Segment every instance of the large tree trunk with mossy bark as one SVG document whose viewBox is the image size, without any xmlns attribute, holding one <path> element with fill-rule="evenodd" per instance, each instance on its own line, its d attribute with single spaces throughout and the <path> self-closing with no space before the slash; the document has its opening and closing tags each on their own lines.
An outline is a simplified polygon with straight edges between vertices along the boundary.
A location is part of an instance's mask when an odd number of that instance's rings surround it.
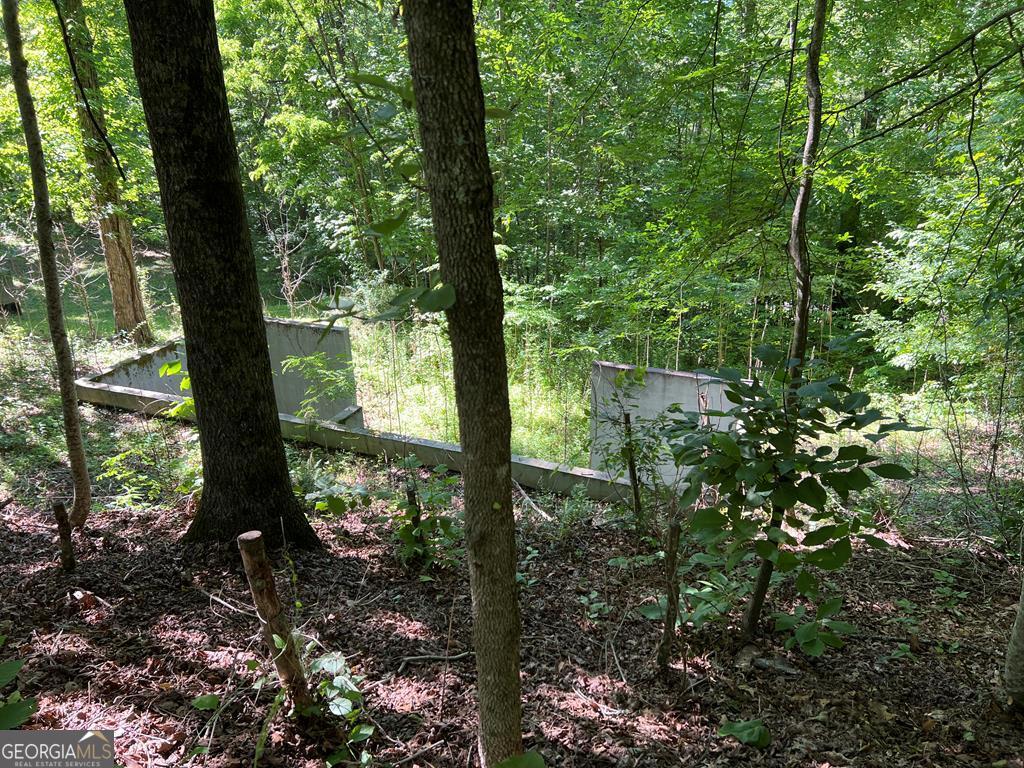
<svg viewBox="0 0 1024 768">
<path fill-rule="evenodd" d="M 1014 623 L 1010 637 L 1005 661 L 1004 680 L 1007 692 L 1014 707 L 1024 712 L 1024 583 L 1022 583 L 1020 598 Z"/>
<path fill-rule="evenodd" d="M 66 44 L 76 103 L 76 109 L 85 158 L 92 175 L 94 202 L 98 218 L 101 242 L 111 294 L 116 330 L 131 337 L 136 344 L 148 344 L 154 340 L 147 319 L 133 253 L 131 223 L 123 211 L 119 185 L 119 173 L 105 141 L 106 124 L 98 73 L 94 62 L 93 41 L 86 22 L 81 0 L 56 0 L 63 9 L 63 23 L 66 29 Z"/>
<path fill-rule="evenodd" d="M 84 525 L 91 505 L 91 487 L 81 432 L 72 353 L 64 322 L 61 289 L 55 251 L 48 184 L 44 157 L 35 109 L 31 94 L 18 17 L 18 0 L 2 0 L 4 26 L 17 101 L 26 143 L 32 182 L 37 244 L 45 294 L 48 325 L 55 354 L 65 435 L 74 488 L 74 500 L 70 517 L 71 524 L 80 527 Z"/>
<path fill-rule="evenodd" d="M 522 751 L 519 650 L 520 619 L 517 595 L 515 526 L 511 503 L 510 448 L 511 424 L 503 325 L 503 290 L 493 240 L 493 182 L 486 145 L 483 95 L 479 77 L 471 0 L 405 0 L 404 15 L 415 100 L 442 280 L 454 288 L 456 301 L 447 311 L 461 443 L 466 459 L 464 472 L 466 541 L 474 621 L 473 634 L 477 668 L 477 693 L 480 716 L 479 748 L 482 767 L 491 768 Z"/>
<path fill-rule="evenodd" d="M 318 542 L 292 491 L 277 414 L 268 347 L 236 148 L 226 96 L 212 0 L 125 0 L 135 71 L 144 109 L 156 168 L 178 294 L 202 456 L 204 485 L 196 516 L 185 537 L 185 541 L 230 541 L 248 530 L 260 530 L 270 545 L 313 546 Z"/>
</svg>

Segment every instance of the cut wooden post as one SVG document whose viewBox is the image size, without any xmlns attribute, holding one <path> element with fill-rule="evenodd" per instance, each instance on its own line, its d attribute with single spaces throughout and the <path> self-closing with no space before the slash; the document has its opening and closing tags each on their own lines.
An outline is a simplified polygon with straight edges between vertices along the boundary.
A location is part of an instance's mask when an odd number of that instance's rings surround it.
<svg viewBox="0 0 1024 768">
<path fill-rule="evenodd" d="M 271 565 L 266 553 L 262 532 L 250 531 L 237 536 L 237 541 L 248 581 L 261 623 L 265 640 L 282 684 L 288 693 L 297 712 L 302 714 L 312 703 L 307 682 L 293 635 L 290 621 L 279 599 Z"/>
<path fill-rule="evenodd" d="M 65 505 L 60 502 L 54 504 L 53 511 L 56 521 L 60 544 L 60 559 L 63 570 L 70 573 L 74 571 L 76 566 L 72 537 L 72 526 Z"/>
</svg>

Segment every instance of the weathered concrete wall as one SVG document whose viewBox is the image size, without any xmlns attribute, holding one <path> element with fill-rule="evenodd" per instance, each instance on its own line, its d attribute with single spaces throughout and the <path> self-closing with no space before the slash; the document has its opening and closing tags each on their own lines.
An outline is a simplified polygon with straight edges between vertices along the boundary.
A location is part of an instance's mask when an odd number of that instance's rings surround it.
<svg viewBox="0 0 1024 768">
<path fill-rule="evenodd" d="M 344 421 L 351 426 L 362 426 L 361 410 L 356 415 L 351 410 L 356 404 L 356 388 L 349 331 L 343 326 L 335 325 L 321 338 L 325 325 L 273 319 L 268 318 L 265 322 L 274 377 L 274 386 L 279 412 L 295 415 L 300 413 L 311 386 L 319 390 L 318 397 L 308 405 L 313 409 L 313 417 L 328 421 Z M 326 387 L 315 377 L 310 378 L 294 367 L 287 371 L 282 370 L 284 361 L 290 358 L 303 358 L 315 355 L 322 355 L 329 382 Z"/>
<path fill-rule="evenodd" d="M 727 410 L 731 405 L 724 396 L 725 386 L 721 380 L 701 374 L 647 367 L 642 379 L 632 386 L 626 383 L 638 375 L 635 366 L 598 361 L 593 364 L 591 375 L 591 433 L 590 466 L 599 470 L 609 469 L 614 473 L 624 475 L 625 471 L 617 466 L 621 462 L 616 455 L 608 462 L 608 457 L 617 454 L 624 442 L 623 425 L 624 413 L 628 412 L 635 429 L 639 430 L 653 421 L 669 416 L 667 408 L 678 403 L 682 410 L 703 413 L 709 410 Z M 667 453 L 658 465 L 658 472 L 663 482 L 673 485 L 679 478 L 679 472 Z M 719 429 L 727 429 L 731 420 L 719 417 L 709 417 L 709 422 Z"/>
<path fill-rule="evenodd" d="M 283 436 L 296 441 L 313 443 L 330 448 L 339 448 L 362 454 L 393 459 L 415 454 L 425 465 L 444 464 L 457 472 L 464 468 L 464 455 L 458 445 L 353 427 L 332 422 L 300 419 L 281 412 L 279 416 Z M 512 478 L 522 486 L 567 494 L 577 485 L 582 485 L 591 498 L 607 501 L 623 501 L 629 497 L 629 486 L 605 473 L 586 468 L 571 467 L 531 458 L 513 456 L 511 470 Z M 79 398 L 90 403 L 140 412 L 153 416 L 162 414 L 182 399 L 179 393 L 168 394 L 98 381 L 102 375 L 76 381 Z"/>
<path fill-rule="evenodd" d="M 274 389 L 279 413 L 293 416 L 304 410 L 303 404 L 311 387 L 320 393 L 309 406 L 312 410 L 311 418 L 343 422 L 350 426 L 362 427 L 362 412 L 356 402 L 356 390 L 348 328 L 336 325 L 320 340 L 324 325 L 265 318 L 268 342 L 274 379 Z M 147 351 L 135 358 L 123 362 L 93 377 L 92 381 L 144 392 L 181 397 L 181 376 L 159 376 L 163 364 L 180 361 L 182 370 L 187 372 L 187 358 L 184 342 L 179 340 Z M 283 372 L 284 361 L 291 357 L 308 357 L 313 355 L 323 355 L 323 367 L 331 381 L 326 387 L 319 377 L 306 375 L 295 368 Z"/>
</svg>

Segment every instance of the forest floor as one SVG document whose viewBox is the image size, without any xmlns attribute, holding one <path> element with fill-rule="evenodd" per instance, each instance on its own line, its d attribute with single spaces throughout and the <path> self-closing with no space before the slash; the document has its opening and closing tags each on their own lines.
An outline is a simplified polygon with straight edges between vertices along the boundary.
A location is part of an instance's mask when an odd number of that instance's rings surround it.
<svg viewBox="0 0 1024 768">
<path fill-rule="evenodd" d="M 636 536 L 611 522 L 581 521 L 568 528 L 521 517 L 524 720 L 527 744 L 554 766 L 1024 766 L 1024 721 L 1003 711 L 997 677 L 1021 579 L 999 554 L 964 550 L 955 543 L 892 538 L 891 548 L 857 552 L 853 563 L 834 577 L 834 588 L 847 597 L 843 616 L 861 629 L 844 647 L 815 660 L 786 650 L 767 625 L 756 655 L 744 648 L 733 627 L 718 623 L 682 632 L 671 680 L 660 679 L 652 667 L 659 626 L 635 611 L 656 595 L 661 571 Z M 266 663 L 237 551 L 232 547 L 184 547 L 177 542 L 189 519 L 189 504 L 95 512 L 85 533 L 77 535 L 78 570 L 67 575 L 58 568 L 53 524 L 43 507 L 10 501 L 0 514 L 0 632 L 9 635 L 5 655 L 26 659 L 19 686 L 40 703 L 30 728 L 113 729 L 124 767 L 186 765 L 225 768 L 250 764 L 275 692 L 253 688 Z M 283 593 L 301 602 L 296 618 L 303 633 L 347 657 L 365 695 L 365 721 L 376 728 L 366 747 L 379 765 L 466 766 L 473 764 L 474 710 L 468 586 L 461 567 L 434 570 L 431 580 L 396 563 L 392 528 L 376 503 L 359 512 L 314 521 L 326 548 L 277 561 Z M 280 715 L 270 723 L 262 766 L 324 766 L 323 743 L 305 738 Z M 773 739 L 761 750 L 716 734 L 722 722 L 762 719 Z M 358 482 L 402 487 L 396 469 L 368 461 L 353 464 Z M 217 718 L 192 706 L 194 697 L 219 695 Z M 783 587 L 773 598 L 782 609 L 796 598 Z M 130 422 L 138 417 L 98 411 L 99 418 Z"/>
</svg>

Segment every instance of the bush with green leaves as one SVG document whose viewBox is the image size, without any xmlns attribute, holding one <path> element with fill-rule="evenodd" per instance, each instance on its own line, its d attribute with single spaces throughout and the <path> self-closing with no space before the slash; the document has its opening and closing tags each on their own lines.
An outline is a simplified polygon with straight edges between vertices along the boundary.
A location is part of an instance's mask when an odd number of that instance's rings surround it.
<svg viewBox="0 0 1024 768">
<path fill-rule="evenodd" d="M 761 347 L 757 356 L 767 369 L 781 370 L 783 377 L 772 386 L 761 379 L 744 380 L 738 370 L 726 368 L 716 372 L 702 371 L 725 381 L 725 396 L 733 407 L 703 414 L 725 420 L 730 425 L 727 431 L 715 431 L 700 414 L 673 409 L 678 418 L 665 429 L 677 466 L 690 468 L 682 502 L 693 506 L 711 488 L 710 503 L 697 506 L 690 517 L 690 529 L 704 546 L 724 557 L 726 571 L 740 564 L 752 551 L 762 559 L 759 573 L 751 591 L 743 633 L 752 637 L 757 627 L 765 595 L 775 570 L 794 579 L 798 593 L 813 600 L 822 600 L 819 573 L 837 570 L 850 560 L 854 539 L 882 547 L 871 518 L 850 505 L 851 496 L 871 486 L 878 478 L 907 480 L 912 476 L 903 466 L 887 463 L 869 449 L 895 431 L 915 429 L 900 421 L 887 420 L 879 410 L 871 408 L 868 394 L 851 391 L 838 376 L 786 380 L 795 363 L 777 350 Z M 801 650 L 819 656 L 828 646 L 841 644 L 838 632 L 824 624 L 834 613 L 813 619 L 815 630 L 796 627 Z M 864 441 L 834 445 L 857 433 Z"/>
<path fill-rule="evenodd" d="M 417 564 L 425 568 L 432 566 L 447 567 L 455 565 L 463 555 L 461 522 L 451 506 L 459 478 L 450 474 L 446 465 L 435 466 L 426 480 L 419 478 L 417 472 L 423 464 L 414 454 L 401 461 L 401 466 L 410 472 L 404 495 L 395 494 L 397 515 L 395 516 L 398 560 L 404 564 Z"/>
</svg>

